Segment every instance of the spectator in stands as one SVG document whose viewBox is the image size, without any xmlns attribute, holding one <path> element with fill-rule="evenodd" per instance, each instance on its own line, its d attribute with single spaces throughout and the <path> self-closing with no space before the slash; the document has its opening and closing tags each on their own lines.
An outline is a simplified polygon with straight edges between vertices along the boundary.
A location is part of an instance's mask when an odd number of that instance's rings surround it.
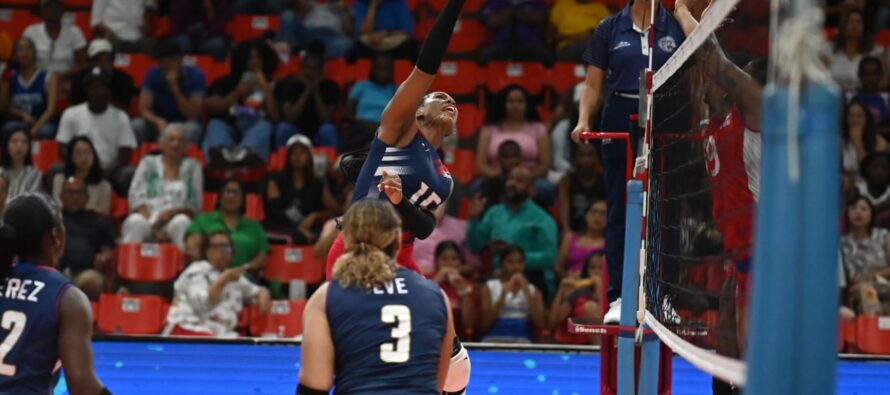
<svg viewBox="0 0 890 395">
<path fill-rule="evenodd" d="M 198 122 L 201 114 L 206 85 L 205 75 L 201 70 L 193 66 L 183 65 L 182 51 L 174 41 L 167 39 L 158 44 L 155 49 L 155 55 L 158 65 L 150 68 L 145 76 L 139 98 L 139 111 L 141 118 L 134 121 L 134 130 L 140 142 L 157 140 L 158 134 L 166 128 L 169 122 L 183 123 L 187 133 L 187 142 L 200 143 L 201 126 Z"/>
<path fill-rule="evenodd" d="M 457 334 L 464 339 L 475 327 L 477 313 L 473 282 L 465 276 L 466 273 L 474 271 L 474 267 L 468 264 L 464 258 L 461 247 L 455 241 L 443 240 L 436 245 L 434 254 L 435 264 L 433 279 L 448 297 L 454 319 L 454 327 Z"/>
<path fill-rule="evenodd" d="M 851 299 L 851 305 L 860 313 L 880 315 L 884 309 L 879 306 L 864 308 L 863 303 L 871 299 L 868 295 L 874 295 L 876 290 L 880 300 L 885 302 L 890 301 L 890 287 L 885 282 L 890 273 L 890 230 L 874 227 L 875 212 L 873 206 L 866 197 L 858 197 L 847 203 L 846 218 L 847 233 L 842 237 L 841 242 L 843 253 L 844 267 L 849 280 L 848 294 Z"/>
<path fill-rule="evenodd" d="M 870 154 L 877 151 L 885 151 L 888 143 L 878 134 L 873 115 L 865 103 L 858 100 L 853 100 L 845 106 L 843 114 L 842 134 L 843 166 L 845 176 L 850 178 L 852 182 L 858 182 L 860 178 L 860 164 L 863 159 Z"/>
<path fill-rule="evenodd" d="M 852 9 L 843 14 L 837 33 L 833 38 L 824 55 L 829 66 L 831 75 L 836 83 L 846 92 L 855 91 L 859 86 L 857 75 L 860 61 L 867 56 L 880 56 L 882 51 L 881 47 L 875 43 L 871 34 L 867 33 L 863 11 L 856 9 Z"/>
<path fill-rule="evenodd" d="M 318 146 L 339 147 L 339 133 L 333 122 L 334 115 L 340 106 L 343 95 L 338 85 L 324 76 L 325 59 L 323 47 L 317 42 L 314 46 L 307 50 L 302 60 L 300 72 L 295 75 L 289 75 L 275 84 L 275 98 L 278 103 L 282 121 L 277 126 L 275 132 L 275 150 L 284 147 L 289 139 L 298 133 L 307 137 Z"/>
<path fill-rule="evenodd" d="M 497 157 L 499 165 L 499 175 L 488 177 L 482 177 L 478 179 L 478 194 L 485 202 L 485 206 L 483 213 L 492 207 L 505 201 L 505 188 L 508 177 L 514 168 L 522 165 L 522 151 L 519 145 L 515 140 L 510 139 L 502 142 L 498 145 Z M 471 187 L 471 192 L 476 189 Z"/>
<path fill-rule="evenodd" d="M 515 140 L 521 148 L 523 166 L 530 170 L 535 180 L 535 195 L 547 205 L 554 200 L 555 188 L 546 178 L 549 172 L 551 155 L 549 136 L 545 126 L 541 121 L 536 106 L 529 93 L 523 88 L 517 85 L 510 85 L 497 94 L 490 107 L 486 125 L 482 128 L 477 146 L 477 170 L 480 175 L 486 177 L 497 176 L 500 172 L 497 156 L 497 151 L 502 141 Z"/>
<path fill-rule="evenodd" d="M 228 148 L 239 146 L 251 150 L 261 157 L 264 162 L 268 159 L 272 132 L 272 125 L 269 119 L 277 119 L 277 110 L 273 90 L 272 76 L 278 64 L 278 55 L 263 41 L 258 39 L 241 42 L 232 51 L 231 73 L 218 79 L 208 88 L 206 102 L 209 120 L 202 148 L 208 157 L 214 148 Z"/>
<path fill-rule="evenodd" d="M 152 26 L 150 20 L 151 13 L 156 7 L 156 0 L 95 0 L 92 5 L 90 23 L 94 32 L 94 36 L 108 40 L 113 43 L 115 47 L 122 52 L 146 52 L 152 47 L 151 32 Z"/>
<path fill-rule="evenodd" d="M 191 263 L 175 282 L 173 303 L 167 315 L 168 326 L 164 331 L 164 335 L 211 336 L 225 338 L 237 337 L 236 327 L 239 321 L 239 316 L 246 303 L 254 301 L 259 304 L 261 314 L 266 314 L 272 305 L 269 291 L 252 283 L 244 276 L 247 266 L 231 267 L 234 246 L 231 238 L 226 231 L 218 231 L 207 236 L 202 254 L 207 259 Z"/>
<path fill-rule="evenodd" d="M 216 232 L 226 232 L 232 240 L 233 252 L 233 258 L 229 264 L 230 267 L 237 267 L 246 266 L 248 271 L 256 279 L 260 278 L 256 274 L 264 268 L 267 262 L 267 255 L 270 248 L 265 232 L 259 222 L 249 219 L 244 216 L 246 204 L 246 195 L 240 183 L 234 179 L 229 179 L 223 183 L 217 196 L 216 210 L 196 216 L 186 232 L 185 240 L 187 257 L 191 261 L 196 261 L 202 259 L 203 246 L 207 237 Z"/>
<path fill-rule="evenodd" d="M 590 252 L 582 262 L 583 270 L 562 280 L 549 312 L 549 328 L 553 331 L 555 342 L 565 344 L 599 344 L 601 338 L 597 335 L 591 335 L 569 334 L 567 328 L 567 318 L 572 318 L 586 324 L 602 324 L 601 289 L 601 280 L 604 257 L 604 250 L 600 248 Z"/>
<path fill-rule="evenodd" d="M 72 23 L 62 23 L 64 8 L 61 0 L 40 0 L 40 15 L 43 21 L 28 26 L 21 36 L 30 39 L 36 49 L 37 65 L 40 69 L 44 69 L 56 74 L 63 78 L 74 77 L 86 63 L 86 50 L 87 42 L 81 30 Z"/>
<path fill-rule="evenodd" d="M 406 0 L 356 0 L 353 5 L 354 9 L 354 30 L 358 39 L 355 45 L 355 54 L 359 57 L 369 57 L 376 53 L 388 53 L 397 58 L 404 59 L 413 59 L 416 51 L 413 39 L 414 35 L 413 19 Z"/>
<path fill-rule="evenodd" d="M 472 254 L 467 243 L 467 221 L 447 214 L 449 210 L 449 204 L 446 200 L 434 212 L 437 224 L 432 233 L 425 239 L 419 239 L 415 241 L 414 250 L 414 259 L 426 276 L 436 273 L 437 267 L 438 249 L 444 243 L 451 243 L 459 248 L 458 252 L 461 259 L 461 274 L 468 275 L 478 272 L 480 268 L 478 257 Z"/>
<path fill-rule="evenodd" d="M 351 36 L 352 30 L 352 14 L 349 4 L 343 0 L 332 1 L 306 0 L 292 0 L 289 8 L 281 14 L 279 29 L 276 37 L 276 41 L 288 43 L 292 50 L 303 49 L 310 43 L 314 41 L 323 42 L 327 58 L 340 58 L 349 54 L 353 47 L 354 42 Z"/>
<path fill-rule="evenodd" d="M 866 198 L 874 207 L 874 215 L 876 218 L 881 216 L 890 209 L 890 153 L 884 152 L 875 152 L 868 155 L 863 159 L 861 167 L 863 179 L 855 185 L 860 195 Z"/>
<path fill-rule="evenodd" d="M 858 70 L 859 88 L 856 92 L 851 92 L 852 100 L 857 100 L 863 102 L 871 112 L 875 120 L 875 124 L 880 128 L 886 128 L 890 122 L 890 112 L 888 112 L 888 100 L 890 97 L 886 92 L 881 92 L 881 85 L 884 79 L 884 67 L 882 61 L 878 58 L 871 56 L 866 56 L 860 61 Z"/>
<path fill-rule="evenodd" d="M 595 250 L 602 250 L 605 244 L 604 239 L 604 232 L 606 224 L 606 203 L 603 196 L 589 204 L 585 214 L 585 226 L 579 230 L 571 230 L 564 233 L 560 248 L 559 255 L 555 268 L 557 275 L 561 278 L 566 276 L 575 277 L 583 271 L 587 257 Z"/>
<path fill-rule="evenodd" d="M 232 0 L 209 0 L 205 1 L 185 0 L 169 0 L 170 4 L 171 32 L 180 48 L 184 53 L 192 53 L 209 54 L 218 60 L 224 60 L 228 52 L 229 43 L 226 37 L 226 27 L 229 21 L 233 17 L 232 6 Z"/>
<path fill-rule="evenodd" d="M 36 49 L 32 40 L 26 37 L 21 37 L 16 43 L 13 55 L 17 68 L 13 69 L 8 79 L 0 80 L 0 100 L 4 100 L 3 108 L 9 108 L 8 112 L 12 119 L 3 126 L 2 134 L 6 135 L 14 129 L 24 129 L 29 132 L 30 136 L 39 139 L 52 139 L 56 133 L 56 126 L 54 119 L 56 112 L 56 100 L 58 89 L 57 75 L 37 66 Z"/>
<path fill-rule="evenodd" d="M 138 145 L 127 113 L 111 104 L 111 76 L 98 67 L 91 70 L 84 81 L 87 91 L 87 101 L 69 108 L 63 113 L 56 139 L 62 146 L 62 152 L 65 152 L 64 145 L 68 144 L 74 136 L 88 136 L 96 149 L 97 161 L 105 174 L 110 176 L 125 166 L 129 165 L 132 152 Z"/>
<path fill-rule="evenodd" d="M 9 176 L 3 168 L 0 168 L 0 213 L 2 213 L 5 208 L 5 204 L 8 199 L 10 184 L 11 180 L 10 180 Z"/>
<path fill-rule="evenodd" d="M 84 82 L 89 74 L 97 67 L 104 73 L 110 75 L 111 104 L 124 111 L 129 112 L 130 104 L 137 92 L 132 77 L 124 71 L 114 68 L 115 53 L 111 42 L 105 39 L 96 39 L 91 41 L 87 51 L 89 58 L 88 64 L 76 78 L 72 79 L 71 88 L 68 98 L 70 105 L 80 104 L 87 100 L 87 90 Z"/>
<path fill-rule="evenodd" d="M 39 191 L 41 187 L 42 176 L 40 171 L 32 165 L 31 150 L 31 139 L 29 134 L 23 129 L 17 129 L 8 134 L 3 141 L 3 151 L 0 157 L 0 163 L 2 163 L 3 170 L 8 176 L 10 181 L 8 187 L 7 201 L 22 193 Z"/>
<path fill-rule="evenodd" d="M 114 228 L 108 216 L 89 209 L 87 205 L 91 197 L 86 183 L 81 178 L 71 177 L 62 182 L 61 196 L 63 219 L 65 227 L 66 239 L 64 252 L 59 261 L 59 268 L 92 300 L 98 300 L 103 290 L 106 279 L 105 274 L 113 266 L 115 241 Z"/>
<path fill-rule="evenodd" d="M 319 235 L 313 246 L 313 255 L 320 259 L 326 259 L 327 255 L 340 232 L 338 220 L 339 222 L 339 217 L 333 217 L 325 222 Z M 338 197 L 339 206 L 336 215 L 340 216 L 345 213 L 352 201 L 352 197 L 354 185 L 350 183 L 344 187 Z"/>
<path fill-rule="evenodd" d="M 337 212 L 338 205 L 324 181 L 315 177 L 313 170 L 313 161 L 312 144 L 306 136 L 294 135 L 287 143 L 287 161 L 283 170 L 269 179 L 266 189 L 266 213 L 265 227 L 272 232 L 285 234 L 290 237 L 295 244 L 312 244 L 318 239 L 320 226 Z"/>
<path fill-rule="evenodd" d="M 557 56 L 558 61 L 580 62 L 589 37 L 600 21 L 609 16 L 611 12 L 604 3 L 596 0 L 557 0 L 550 11 L 550 22 L 555 33 Z"/>
<path fill-rule="evenodd" d="M 161 154 L 146 156 L 140 161 L 130 187 L 128 198 L 131 212 L 122 225 L 122 240 L 126 243 L 140 243 L 151 240 L 159 242 L 175 242 L 180 249 L 184 251 L 184 236 L 194 214 L 200 211 L 202 201 L 203 177 L 201 165 L 196 160 L 185 156 L 187 146 L 185 128 L 182 124 L 173 123 L 166 126 L 159 140 Z"/>
<path fill-rule="evenodd" d="M 496 257 L 503 255 L 510 245 L 523 246 L 529 268 L 525 271 L 530 280 L 545 292 L 555 291 L 555 279 L 553 270 L 557 255 L 557 227 L 552 217 L 530 199 L 529 194 L 532 184 L 531 172 L 521 165 L 511 170 L 506 185 L 506 201 L 493 207 L 481 216 L 485 202 L 477 195 L 470 204 L 467 237 L 472 252 L 480 253 L 487 246 Z M 496 269 L 501 264 L 497 260 L 493 263 Z"/>
<path fill-rule="evenodd" d="M 526 270 L 526 255 L 521 247 L 514 245 L 505 247 L 500 253 L 502 263 L 498 276 L 487 281 L 481 289 L 481 299 L 480 330 L 483 342 L 510 343 L 532 343 L 539 332 L 546 328 L 547 322 L 542 292 L 523 274 Z"/>
<path fill-rule="evenodd" d="M 492 41 L 487 47 L 482 49 L 480 55 L 483 61 L 500 60 L 505 59 L 527 61 L 552 62 L 553 56 L 545 44 L 545 36 L 549 5 L 543 0 L 522 0 L 518 1 L 504 0 L 487 0 L 482 11 L 485 23 L 491 34 Z"/>
<path fill-rule="evenodd" d="M 379 126 L 381 114 L 394 95 L 397 87 L 393 82 L 394 76 L 394 64 L 391 56 L 384 54 L 377 54 L 372 60 L 370 75 L 369 79 L 356 82 L 351 89 L 348 100 L 346 113 L 349 118 L 354 121 L 354 130 L 344 143 L 343 151 L 349 151 L 363 147 L 370 143 Z"/>
<path fill-rule="evenodd" d="M 599 159 L 598 146 L 593 144 L 572 145 L 573 157 L 573 167 L 568 171 L 559 184 L 558 202 L 559 210 L 559 221 L 563 229 L 576 232 L 580 232 L 589 226 L 589 209 L 594 202 L 605 198 L 605 190 L 602 172 L 602 165 Z"/>
<path fill-rule="evenodd" d="M 66 150 L 64 171 L 55 174 L 52 180 L 52 195 L 59 203 L 63 203 L 62 195 L 65 185 L 73 180 L 84 184 L 89 198 L 85 203 L 85 208 L 107 216 L 110 212 L 112 190 L 110 183 L 102 177 L 102 171 L 97 153 L 89 137 L 85 136 L 78 136 L 73 138 L 67 143 Z"/>
</svg>

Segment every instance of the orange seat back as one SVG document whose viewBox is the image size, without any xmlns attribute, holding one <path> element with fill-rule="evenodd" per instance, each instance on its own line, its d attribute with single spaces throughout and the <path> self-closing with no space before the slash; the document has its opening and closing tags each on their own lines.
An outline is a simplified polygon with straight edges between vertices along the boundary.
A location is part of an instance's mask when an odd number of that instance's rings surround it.
<svg viewBox="0 0 890 395">
<path fill-rule="evenodd" d="M 62 162 L 59 152 L 59 144 L 54 140 L 36 140 L 32 142 L 31 148 L 32 160 L 35 167 L 39 169 L 45 176 L 54 164 Z"/>
<path fill-rule="evenodd" d="M 859 315 L 856 320 L 857 330 L 857 336 L 856 340 L 859 350 L 868 354 L 890 354 L 890 317 L 881 317 L 870 315 Z"/>
<path fill-rule="evenodd" d="M 256 305 L 250 305 L 250 333 L 255 336 L 263 336 L 274 335 L 278 337 L 294 337 L 302 334 L 302 315 L 305 308 L 306 300 L 284 300 L 280 301 L 273 301 L 269 313 L 264 315 L 259 312 L 259 307 Z"/>
<path fill-rule="evenodd" d="M 310 284 L 323 282 L 325 262 L 314 256 L 312 250 L 311 246 L 285 245 L 272 245 L 268 258 L 268 263 L 264 272 L 264 277 L 270 280 L 277 280 L 285 282 L 295 279 L 300 279 Z"/>
<path fill-rule="evenodd" d="M 160 333 L 165 322 L 168 305 L 161 297 L 152 295 L 130 295 L 102 294 L 99 303 L 98 326 L 100 331 L 108 333 L 141 334 L 156 334 Z"/>
<path fill-rule="evenodd" d="M 133 281 L 155 282 L 170 281 L 174 280 L 182 267 L 184 258 L 176 246 L 171 243 L 158 244 L 154 243 L 119 244 L 117 248 L 117 273 L 122 279 Z"/>
</svg>

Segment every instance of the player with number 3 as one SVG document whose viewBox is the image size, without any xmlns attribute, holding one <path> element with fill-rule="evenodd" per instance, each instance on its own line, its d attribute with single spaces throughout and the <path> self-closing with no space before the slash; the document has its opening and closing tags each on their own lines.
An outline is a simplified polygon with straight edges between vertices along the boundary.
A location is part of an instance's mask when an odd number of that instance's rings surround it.
<svg viewBox="0 0 890 395">
<path fill-rule="evenodd" d="M 304 311 L 303 337 L 298 395 L 313 395 L 328 394 L 333 385 L 337 394 L 439 394 L 445 388 L 454 342 L 453 320 L 447 298 L 437 284 L 412 271 L 396 264 L 395 259 L 401 248 L 401 222 L 391 204 L 383 200 L 366 199 L 353 204 L 344 216 L 343 225 L 345 252 L 336 262 L 332 280 L 319 288 L 309 300 Z"/>
</svg>

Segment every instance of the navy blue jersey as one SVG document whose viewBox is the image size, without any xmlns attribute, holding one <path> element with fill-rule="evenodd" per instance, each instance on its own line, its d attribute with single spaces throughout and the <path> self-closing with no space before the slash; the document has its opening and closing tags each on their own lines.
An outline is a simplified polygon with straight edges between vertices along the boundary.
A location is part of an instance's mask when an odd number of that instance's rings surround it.
<svg viewBox="0 0 890 395">
<path fill-rule="evenodd" d="M 59 359 L 58 335 L 59 327 L 59 308 L 62 296 L 71 284 L 66 277 L 53 268 L 26 263 L 19 263 L 12 269 L 12 273 L 0 285 L 0 339 L 3 339 L 0 348 L 0 395 L 49 394 L 53 371 Z"/>
<path fill-rule="evenodd" d="M 368 292 L 355 288 L 342 288 L 335 279 L 328 284 L 326 311 L 335 350 L 335 394 L 438 394 L 437 383 L 440 354 L 447 324 L 447 313 L 443 295 L 437 284 L 408 269 L 400 267 L 393 282 L 384 287 Z"/>
<path fill-rule="evenodd" d="M 401 148 L 389 146 L 376 137 L 371 144 L 368 156 L 360 171 L 353 194 L 353 203 L 366 197 L 385 198 L 385 194 L 381 193 L 378 188 L 383 172 L 399 175 L 402 183 L 403 196 L 413 204 L 424 209 L 433 210 L 449 198 L 452 188 L 453 181 L 451 175 L 433 147 L 419 131 L 409 145 Z"/>
<path fill-rule="evenodd" d="M 649 39 L 647 32 L 640 32 L 631 19 L 631 1 L 627 6 L 621 11 L 601 21 L 588 42 L 582 59 L 587 63 L 606 71 L 606 86 L 609 91 L 628 92 L 638 93 L 640 86 L 640 72 L 648 66 Z M 654 22 L 655 32 L 653 57 L 653 69 L 658 70 L 673 54 L 685 39 L 682 29 L 671 12 L 659 3 L 659 10 Z"/>
</svg>

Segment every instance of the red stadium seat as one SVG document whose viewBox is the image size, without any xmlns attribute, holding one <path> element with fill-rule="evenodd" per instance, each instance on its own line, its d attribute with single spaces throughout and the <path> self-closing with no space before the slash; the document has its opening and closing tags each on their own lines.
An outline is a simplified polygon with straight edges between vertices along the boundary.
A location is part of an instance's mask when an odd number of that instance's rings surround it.
<svg viewBox="0 0 890 395">
<path fill-rule="evenodd" d="M 229 35 L 236 42 L 240 42 L 260 37 L 267 31 L 277 31 L 279 27 L 280 17 L 276 15 L 236 15 L 229 24 L 227 28 Z"/>
<path fill-rule="evenodd" d="M 872 354 L 890 354 L 890 317 L 879 317 L 871 315 L 861 315 L 857 317 L 857 340 L 858 347 L 863 353 Z"/>
<path fill-rule="evenodd" d="M 336 148 L 332 147 L 319 146 L 317 147 L 313 147 L 312 151 L 315 156 L 322 155 L 326 157 L 328 161 L 328 164 L 332 166 L 336 161 L 339 155 L 339 153 Z"/>
<path fill-rule="evenodd" d="M 139 334 L 157 334 L 161 332 L 166 318 L 167 304 L 161 297 L 150 295 L 128 295 L 102 294 L 99 301 L 98 326 L 100 331 L 108 333 Z"/>
<path fill-rule="evenodd" d="M 63 4 L 65 7 L 82 8 L 88 8 L 92 6 L 93 0 L 63 0 Z"/>
<path fill-rule="evenodd" d="M 139 88 L 143 83 L 148 70 L 155 62 L 149 56 L 142 54 L 131 54 L 117 53 L 115 57 L 115 67 L 121 69 L 133 78 L 134 84 Z"/>
<path fill-rule="evenodd" d="M 32 24 L 40 22 L 40 18 L 33 13 L 25 9 L 0 9 L 0 30 L 6 31 L 13 39 L 20 37 L 25 29 Z"/>
<path fill-rule="evenodd" d="M 150 25 L 151 37 L 164 37 L 170 33 L 171 25 L 171 21 L 169 17 L 163 17 L 156 14 L 152 14 L 149 21 Z"/>
<path fill-rule="evenodd" d="M 81 31 L 86 39 L 89 40 L 93 35 L 93 30 L 90 24 L 90 19 L 91 17 L 89 12 L 66 12 L 63 18 L 63 23 L 71 23 L 78 27 Z"/>
<path fill-rule="evenodd" d="M 550 78 L 549 70 L 539 63 L 529 62 L 516 63 L 508 62 L 491 62 L 488 66 L 488 70 L 486 82 L 486 86 L 489 91 L 495 93 L 500 91 L 509 85 L 514 84 L 518 85 L 529 91 L 532 95 L 536 95 L 542 92 L 545 84 Z"/>
<path fill-rule="evenodd" d="M 552 71 L 552 76 L 551 83 L 556 92 L 562 93 L 567 91 L 586 79 L 586 67 L 582 64 L 566 62 L 560 62 L 555 65 Z"/>
<path fill-rule="evenodd" d="M 356 80 L 353 70 L 353 66 L 346 62 L 346 60 L 342 58 L 328 60 L 325 66 L 325 76 L 338 84 L 341 88 Z M 370 70 L 370 63 L 365 59 L 359 59 L 356 64 L 356 68 L 362 61 L 367 62 L 368 70 Z"/>
<path fill-rule="evenodd" d="M 258 167 L 231 169 L 226 169 L 210 167 L 206 168 L 205 171 L 206 178 L 217 181 L 222 181 L 231 178 L 235 178 L 240 182 L 246 184 L 253 184 L 261 182 L 266 178 L 266 170 L 265 166 L 258 166 Z"/>
<path fill-rule="evenodd" d="M 221 62 L 217 61 L 212 57 L 208 55 L 197 55 L 195 56 L 186 56 L 182 59 L 184 64 L 196 67 L 203 71 L 205 75 L 207 85 L 209 86 L 215 80 L 229 73 L 229 67 L 228 60 Z"/>
<path fill-rule="evenodd" d="M 300 69 L 301 61 L 300 57 L 296 56 L 289 56 L 287 62 L 282 61 L 279 65 L 273 77 L 276 81 L 277 80 L 287 77 L 289 75 L 298 73 Z"/>
<path fill-rule="evenodd" d="M 415 66 L 414 62 L 402 59 L 396 59 L 394 65 L 394 76 L 395 84 L 398 85 L 405 81 L 410 74 L 413 70 Z"/>
<path fill-rule="evenodd" d="M 122 220 L 128 216 L 129 212 L 129 208 L 128 201 L 127 197 L 122 197 L 113 192 L 112 193 L 111 204 L 110 217 L 116 221 Z"/>
<path fill-rule="evenodd" d="M 183 255 L 174 244 L 170 243 L 159 244 L 151 243 L 141 244 L 119 244 L 117 248 L 117 270 L 118 276 L 125 280 L 149 282 L 161 282 L 174 280 L 183 265 Z"/>
<path fill-rule="evenodd" d="M 886 47 L 890 47 L 890 28 L 883 28 L 879 33 L 877 37 L 877 41 L 879 42 L 881 46 Z"/>
<path fill-rule="evenodd" d="M 250 305 L 250 333 L 255 336 L 272 335 L 284 338 L 287 337 L 294 337 L 302 334 L 302 315 L 306 304 L 306 300 L 282 300 L 280 301 L 273 301 L 269 313 L 265 315 L 261 314 L 257 305 Z"/>
<path fill-rule="evenodd" d="M 464 148 L 459 148 L 454 151 L 452 163 L 446 163 L 447 166 L 452 175 L 463 183 L 467 184 L 473 181 L 476 176 L 476 162 L 475 153 L 473 150 Z"/>
<path fill-rule="evenodd" d="M 470 138 L 476 135 L 483 125 L 484 119 L 484 112 L 474 105 L 470 104 L 458 104 L 458 119 L 457 124 L 458 134 L 460 138 Z"/>
<path fill-rule="evenodd" d="M 487 30 L 478 20 L 466 18 L 462 18 L 457 21 L 454 29 L 452 39 L 449 44 L 448 53 L 466 53 L 476 51 L 485 40 L 487 36 Z M 434 19 L 430 18 L 426 18 L 419 23 L 417 27 L 417 34 L 420 40 L 425 39 L 433 25 Z"/>
<path fill-rule="evenodd" d="M 61 158 L 59 152 L 59 144 L 54 140 L 35 140 L 31 146 L 32 162 L 45 176 L 54 164 L 61 162 Z"/>
<path fill-rule="evenodd" d="M 480 69 L 474 61 L 447 61 L 442 63 L 435 79 L 430 87 L 430 91 L 443 91 L 453 95 L 466 95 L 476 93 L 481 75 Z"/>
<path fill-rule="evenodd" d="M 284 245 L 272 245 L 269 253 L 267 266 L 264 272 L 264 277 L 270 280 L 277 280 L 285 282 L 295 279 L 300 279 L 310 284 L 323 282 L 325 262 L 315 257 L 310 246 Z"/>
<path fill-rule="evenodd" d="M 271 152 L 267 163 L 267 170 L 272 173 L 281 171 L 284 167 L 286 161 L 287 151 L 286 147 L 282 147 L 277 150 L 273 152 Z"/>
<path fill-rule="evenodd" d="M 30 6 L 35 6 L 39 5 L 39 0 L 5 0 L 3 5 L 10 6 L 17 6 L 21 7 Z"/>
<path fill-rule="evenodd" d="M 95 326 L 98 321 L 99 313 L 99 306 L 98 302 L 92 301 L 90 302 L 91 306 L 91 311 L 93 319 L 93 323 Z"/>
</svg>

